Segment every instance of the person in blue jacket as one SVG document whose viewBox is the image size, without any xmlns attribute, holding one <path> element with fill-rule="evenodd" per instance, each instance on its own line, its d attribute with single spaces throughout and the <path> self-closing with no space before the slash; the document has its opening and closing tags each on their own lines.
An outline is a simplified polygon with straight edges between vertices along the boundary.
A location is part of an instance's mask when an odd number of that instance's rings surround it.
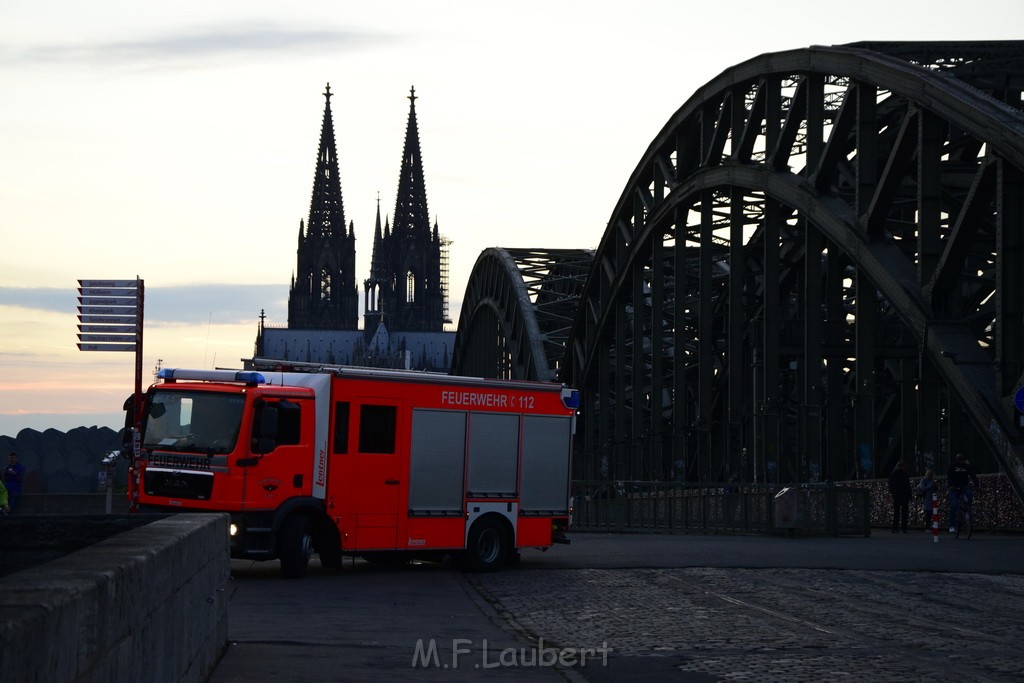
<svg viewBox="0 0 1024 683">
<path fill-rule="evenodd" d="M 950 464 L 947 474 L 948 494 L 950 504 L 949 509 L 949 533 L 955 533 L 957 516 L 960 502 L 966 500 L 969 504 L 973 499 L 973 491 L 971 487 L 972 482 L 976 488 L 978 484 L 978 480 L 963 453 L 957 453 L 954 462 Z"/>
<path fill-rule="evenodd" d="M 3 472 L 3 482 L 7 490 L 9 502 L 8 503 L 8 512 L 13 512 L 16 508 L 18 499 L 21 495 L 23 482 L 25 475 L 25 466 L 18 461 L 18 455 L 14 452 L 9 453 L 9 461 Z"/>
</svg>

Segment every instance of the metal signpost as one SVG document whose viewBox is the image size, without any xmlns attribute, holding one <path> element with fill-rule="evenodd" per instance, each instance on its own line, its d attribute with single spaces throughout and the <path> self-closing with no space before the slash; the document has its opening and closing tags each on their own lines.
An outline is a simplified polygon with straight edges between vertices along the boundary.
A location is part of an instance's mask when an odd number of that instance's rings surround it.
<svg viewBox="0 0 1024 683">
<path fill-rule="evenodd" d="M 137 464 L 140 453 L 140 443 L 142 404 L 142 370 L 144 303 L 144 281 L 137 278 L 133 280 L 104 280 L 100 279 L 78 280 L 78 348 L 83 351 L 118 352 L 135 351 L 135 379 L 133 403 L 132 459 L 129 476 L 134 478 L 138 476 Z M 131 510 L 136 510 L 137 480 L 132 488 Z"/>
</svg>

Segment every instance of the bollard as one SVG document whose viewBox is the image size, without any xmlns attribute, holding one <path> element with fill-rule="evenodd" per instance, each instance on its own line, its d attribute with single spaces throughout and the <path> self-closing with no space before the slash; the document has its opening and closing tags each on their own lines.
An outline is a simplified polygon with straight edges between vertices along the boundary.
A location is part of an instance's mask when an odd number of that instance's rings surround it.
<svg viewBox="0 0 1024 683">
<path fill-rule="evenodd" d="M 937 493 L 932 493 L 932 520 L 933 542 L 937 543 L 939 540 L 939 520 L 938 497 Z"/>
<path fill-rule="evenodd" d="M 113 464 L 108 464 L 107 468 L 105 486 L 105 513 L 109 515 L 112 514 L 113 489 L 114 471 Z"/>
<path fill-rule="evenodd" d="M 119 451 L 111 451 L 101 462 L 106 466 L 105 489 L 105 514 L 112 514 L 112 506 L 113 484 L 115 473 L 115 463 L 120 454 Z"/>
</svg>

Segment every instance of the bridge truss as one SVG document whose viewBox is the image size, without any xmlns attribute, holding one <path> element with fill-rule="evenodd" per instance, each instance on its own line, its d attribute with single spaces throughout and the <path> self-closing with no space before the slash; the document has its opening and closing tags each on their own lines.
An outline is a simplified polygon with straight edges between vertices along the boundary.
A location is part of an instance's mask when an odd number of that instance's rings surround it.
<svg viewBox="0 0 1024 683">
<path fill-rule="evenodd" d="M 963 450 L 980 471 L 1006 470 L 1020 497 L 1024 488 L 1024 443 L 1012 399 L 1024 369 L 1024 42 L 995 43 L 862 43 L 762 55 L 728 69 L 696 92 L 658 133 L 633 172 L 612 214 L 584 285 L 559 302 L 560 310 L 577 309 L 561 358 L 550 343 L 543 352 L 550 369 L 583 392 L 574 475 L 576 479 L 797 482 L 885 476 L 901 458 L 918 474 L 930 466 L 942 474 L 952 455 Z M 488 290 L 484 278 L 513 283 L 512 262 L 481 264 L 470 282 L 471 320 L 460 322 L 456 359 L 485 354 L 502 304 L 530 307 L 523 295 Z M 528 377 L 538 340 L 553 342 L 554 337 L 499 323 L 500 368 L 506 376 Z"/>
<path fill-rule="evenodd" d="M 594 251 L 579 249 L 522 249 L 488 248 L 479 256 L 471 274 L 463 302 L 453 352 L 453 373 L 498 378 L 555 381 L 581 293 L 590 269 Z"/>
</svg>

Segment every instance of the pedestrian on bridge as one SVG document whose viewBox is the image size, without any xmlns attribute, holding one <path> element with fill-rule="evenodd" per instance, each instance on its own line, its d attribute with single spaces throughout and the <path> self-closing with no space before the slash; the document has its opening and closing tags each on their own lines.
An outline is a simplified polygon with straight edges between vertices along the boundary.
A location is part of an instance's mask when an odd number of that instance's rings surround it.
<svg viewBox="0 0 1024 683">
<path fill-rule="evenodd" d="M 976 488 L 979 486 L 978 479 L 963 453 L 956 453 L 955 461 L 951 463 L 947 472 L 947 479 L 949 503 L 949 533 L 956 533 L 957 516 L 960 502 L 965 500 L 969 506 L 973 500 L 973 491 L 971 484 Z"/>
<path fill-rule="evenodd" d="M 8 493 L 8 511 L 13 512 L 17 506 L 17 502 L 22 492 L 22 487 L 25 475 L 25 466 L 18 461 L 18 455 L 14 452 L 9 453 L 9 461 L 3 472 L 3 481 Z"/>
<path fill-rule="evenodd" d="M 912 489 L 909 476 L 904 467 L 903 460 L 897 462 L 895 467 L 889 477 L 888 484 L 893 503 L 893 510 L 892 533 L 898 533 L 901 529 L 904 534 L 908 532 L 909 503 L 912 497 Z"/>
</svg>

